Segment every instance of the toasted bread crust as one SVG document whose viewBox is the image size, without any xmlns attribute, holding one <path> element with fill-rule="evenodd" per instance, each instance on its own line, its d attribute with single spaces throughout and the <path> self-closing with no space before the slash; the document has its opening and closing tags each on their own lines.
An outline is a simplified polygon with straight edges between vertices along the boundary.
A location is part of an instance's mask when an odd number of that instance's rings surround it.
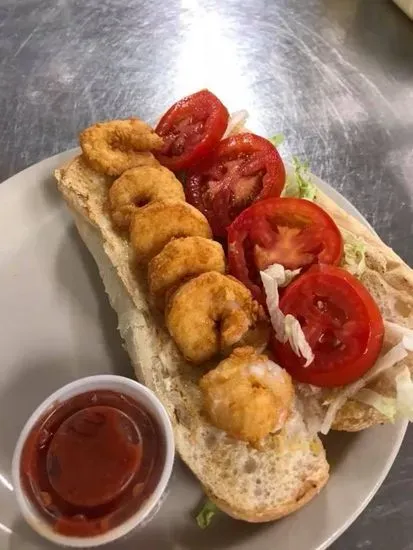
<svg viewBox="0 0 413 550">
<path fill-rule="evenodd" d="M 252 514 L 251 512 L 246 513 L 244 509 L 233 508 L 225 501 L 216 497 L 215 495 L 204 488 L 207 496 L 213 502 L 223 511 L 235 519 L 255 523 L 270 522 L 281 518 L 300 509 L 319 493 L 328 481 L 329 476 L 328 472 L 320 472 L 321 475 L 316 479 L 312 480 L 305 480 L 300 491 L 290 502 L 286 502 L 282 505 L 272 509 L 255 510 Z"/>
</svg>

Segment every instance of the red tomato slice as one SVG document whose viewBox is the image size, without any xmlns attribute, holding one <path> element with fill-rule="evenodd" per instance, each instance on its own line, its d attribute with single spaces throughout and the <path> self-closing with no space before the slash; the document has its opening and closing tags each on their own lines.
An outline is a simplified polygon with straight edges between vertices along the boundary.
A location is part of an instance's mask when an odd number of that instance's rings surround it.
<svg viewBox="0 0 413 550">
<path fill-rule="evenodd" d="M 162 117 L 156 128 L 156 133 L 163 137 L 165 143 L 164 147 L 157 156 L 159 162 L 173 171 L 178 171 L 188 168 L 210 153 L 219 143 L 227 127 L 229 116 L 228 111 L 218 98 L 208 90 L 203 90 L 182 99 L 173 105 Z"/>
<path fill-rule="evenodd" d="M 313 351 L 315 359 L 308 367 L 304 367 L 305 360 L 295 354 L 288 343 L 282 344 L 273 338 L 273 349 L 281 365 L 297 380 L 323 387 L 333 387 L 350 383 L 359 378 L 374 364 L 382 347 L 384 328 L 381 314 L 374 300 L 362 283 L 346 271 L 336 266 L 318 265 L 311 268 L 287 287 L 280 301 L 280 308 L 285 314 L 290 313 L 298 319 L 308 342 Z"/>
<path fill-rule="evenodd" d="M 330 216 L 317 205 L 305 199 L 287 198 L 270 198 L 254 204 L 240 214 L 228 229 L 228 260 L 230 273 L 244 283 L 261 303 L 265 303 L 259 271 L 275 263 L 281 264 L 288 269 L 303 268 L 315 263 L 338 264 L 343 253 L 343 243 L 340 231 Z"/>
<path fill-rule="evenodd" d="M 278 197 L 283 189 L 285 181 L 285 169 L 281 158 L 276 149 L 268 140 L 250 133 L 242 133 L 230 137 L 222 141 L 212 156 L 189 173 L 186 185 L 186 195 L 188 201 L 206 215 L 215 236 L 226 237 L 226 229 L 239 213 L 252 203 L 273 196 Z"/>
</svg>

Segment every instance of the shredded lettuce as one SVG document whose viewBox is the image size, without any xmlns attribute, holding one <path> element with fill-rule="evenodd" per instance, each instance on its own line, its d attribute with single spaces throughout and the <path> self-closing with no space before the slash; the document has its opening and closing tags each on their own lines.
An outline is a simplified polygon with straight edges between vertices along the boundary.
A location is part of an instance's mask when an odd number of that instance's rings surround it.
<svg viewBox="0 0 413 550">
<path fill-rule="evenodd" d="M 396 397 L 387 397 L 367 388 L 363 388 L 354 395 L 353 399 L 371 406 L 378 410 L 382 414 L 388 418 L 393 423 L 398 417 L 407 419 L 413 422 L 413 383 L 409 369 L 406 365 L 395 377 Z"/>
<path fill-rule="evenodd" d="M 299 322 L 293 315 L 287 314 L 284 319 L 284 338 L 280 341 L 288 341 L 292 349 L 297 356 L 302 357 L 306 359 L 305 367 L 309 366 L 314 361 L 314 355 L 311 348 L 306 339 Z"/>
<path fill-rule="evenodd" d="M 374 391 L 367 388 L 363 388 L 354 395 L 353 399 L 357 401 L 373 407 L 386 417 L 392 422 L 394 422 L 396 418 L 397 408 L 397 403 L 395 398 L 390 397 L 386 397 Z"/>
<path fill-rule="evenodd" d="M 405 358 L 413 351 L 413 331 L 405 327 L 386 321 L 384 322 L 386 333 L 399 337 L 399 342 L 395 345 L 385 354 L 378 359 L 373 367 L 369 369 L 363 377 L 346 386 L 334 400 L 329 405 L 321 427 L 321 433 L 326 434 L 330 429 L 338 412 L 348 399 L 352 399 L 361 400 L 356 398 L 368 383 L 381 374 L 388 371 Z M 395 411 L 398 416 L 402 416 L 413 421 L 413 382 L 407 380 L 407 373 L 399 374 L 395 377 L 397 396 L 396 395 Z M 390 404 L 389 400 L 385 403 L 376 399 L 369 395 L 368 399 L 372 399 L 370 404 L 380 410 L 378 407 L 386 407 Z M 367 395 L 362 393 L 361 396 L 365 399 Z"/>
<path fill-rule="evenodd" d="M 273 264 L 268 266 L 264 272 L 262 272 L 276 280 L 277 287 L 284 287 L 288 285 L 301 271 L 301 269 L 291 270 L 285 269 L 283 265 L 279 264 Z"/>
<path fill-rule="evenodd" d="M 407 419 L 413 422 L 413 383 L 409 369 L 406 365 L 395 377 L 396 397 L 385 397 L 374 391 L 367 388 L 361 389 L 354 397 L 355 400 L 362 402 L 375 408 L 393 423 L 398 417 Z"/>
<path fill-rule="evenodd" d="M 314 355 L 305 337 L 300 324 L 296 318 L 290 314 L 284 315 L 279 306 L 279 298 L 278 287 L 287 285 L 301 270 L 289 271 L 291 270 L 285 270 L 281 264 L 273 264 L 265 270 L 260 272 L 266 296 L 267 305 L 271 321 L 277 340 L 283 343 L 289 342 L 292 349 L 297 355 L 306 359 L 305 367 L 308 366 L 314 359 Z"/>
<path fill-rule="evenodd" d="M 210 526 L 211 522 L 216 514 L 220 510 L 211 500 L 207 499 L 199 513 L 197 514 L 196 519 L 198 525 L 201 529 L 205 529 Z"/>
<path fill-rule="evenodd" d="M 309 171 L 309 166 L 308 162 L 302 162 L 298 157 L 294 156 L 292 157 L 293 167 L 293 173 L 288 175 L 282 194 L 282 196 L 287 197 L 303 198 L 312 201 L 316 196 L 317 189 L 311 180 L 311 175 Z"/>
<path fill-rule="evenodd" d="M 231 114 L 229 119 L 227 128 L 224 134 L 222 139 L 226 138 L 241 131 L 244 127 L 247 119 L 248 119 L 249 115 L 248 111 L 243 109 L 235 112 Z"/>
<path fill-rule="evenodd" d="M 329 406 L 322 424 L 321 433 L 327 434 L 338 412 L 346 402 L 348 399 L 352 398 L 373 379 L 383 372 L 387 371 L 407 356 L 407 352 L 402 342 L 401 342 L 392 348 L 376 362 L 376 364 L 361 378 L 350 384 L 339 394 L 337 398 L 332 401 Z"/>
<path fill-rule="evenodd" d="M 270 318 L 275 334 L 279 334 L 283 333 L 284 325 L 284 315 L 279 307 L 278 279 L 271 274 L 270 267 L 265 270 L 260 272 L 261 279 L 263 284 L 266 297 L 266 301 Z"/>
<path fill-rule="evenodd" d="M 397 412 L 399 416 L 406 418 L 410 421 L 413 421 L 413 384 L 410 373 L 409 369 L 406 365 L 401 372 L 397 374 L 395 378 L 397 396 L 396 394 Z"/>
<path fill-rule="evenodd" d="M 413 351 L 413 330 L 401 325 L 388 321 L 384 321 L 384 325 L 387 339 L 397 338 L 402 341 L 405 347 L 409 351 Z"/>
<path fill-rule="evenodd" d="M 345 232 L 344 235 L 344 253 L 342 263 L 342 267 L 355 276 L 360 277 L 364 272 L 366 268 L 365 256 L 366 250 L 366 243 L 360 238 L 355 236 L 349 232 Z"/>
<path fill-rule="evenodd" d="M 268 139 L 276 148 L 282 144 L 285 140 L 285 136 L 281 133 L 277 134 L 276 134 L 269 138 Z"/>
</svg>

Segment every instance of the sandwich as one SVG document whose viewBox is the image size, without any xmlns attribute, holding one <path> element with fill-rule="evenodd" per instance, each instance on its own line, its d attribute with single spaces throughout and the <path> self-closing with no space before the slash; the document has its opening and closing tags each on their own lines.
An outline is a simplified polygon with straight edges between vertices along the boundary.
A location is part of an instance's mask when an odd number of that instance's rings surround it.
<svg viewBox="0 0 413 550">
<path fill-rule="evenodd" d="M 413 338 L 413 272 L 380 239 L 316 188 L 305 166 L 296 161 L 287 171 L 274 142 L 246 131 L 244 111 L 230 117 L 226 108 L 210 91 L 203 90 L 173 104 L 154 128 L 137 118 L 98 123 L 80 133 L 81 154 L 56 171 L 57 185 L 73 216 L 78 232 L 97 264 L 109 301 L 119 317 L 119 330 L 138 379 L 157 394 L 172 419 L 178 453 L 199 480 L 209 498 L 220 509 L 235 518 L 251 522 L 273 521 L 300 508 L 320 491 L 329 478 L 329 467 L 319 434 L 333 429 L 355 431 L 402 416 L 410 418 L 412 398 Z"/>
</svg>

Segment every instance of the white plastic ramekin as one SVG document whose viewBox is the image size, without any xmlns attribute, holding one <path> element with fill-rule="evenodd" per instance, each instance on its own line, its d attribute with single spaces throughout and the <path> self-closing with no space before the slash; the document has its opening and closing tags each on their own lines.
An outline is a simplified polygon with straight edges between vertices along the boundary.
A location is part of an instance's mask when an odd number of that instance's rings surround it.
<svg viewBox="0 0 413 550">
<path fill-rule="evenodd" d="M 122 376 L 110 375 L 97 375 L 80 379 L 66 385 L 55 392 L 39 405 L 27 421 L 20 435 L 14 452 L 12 464 L 12 475 L 17 501 L 23 516 L 30 526 L 43 537 L 53 542 L 64 546 L 76 548 L 87 548 L 99 546 L 116 540 L 126 535 L 136 528 L 147 524 L 154 516 L 160 508 L 172 472 L 175 452 L 174 437 L 171 423 L 164 407 L 152 391 L 135 381 Z M 40 418 L 57 403 L 61 403 L 77 395 L 95 390 L 110 390 L 124 394 L 134 399 L 153 416 L 161 429 L 166 449 L 164 466 L 158 483 L 153 493 L 132 516 L 123 523 L 103 534 L 89 537 L 66 536 L 55 532 L 52 527 L 43 518 L 27 497 L 21 483 L 20 472 L 21 456 L 24 444 L 30 432 Z"/>
</svg>

